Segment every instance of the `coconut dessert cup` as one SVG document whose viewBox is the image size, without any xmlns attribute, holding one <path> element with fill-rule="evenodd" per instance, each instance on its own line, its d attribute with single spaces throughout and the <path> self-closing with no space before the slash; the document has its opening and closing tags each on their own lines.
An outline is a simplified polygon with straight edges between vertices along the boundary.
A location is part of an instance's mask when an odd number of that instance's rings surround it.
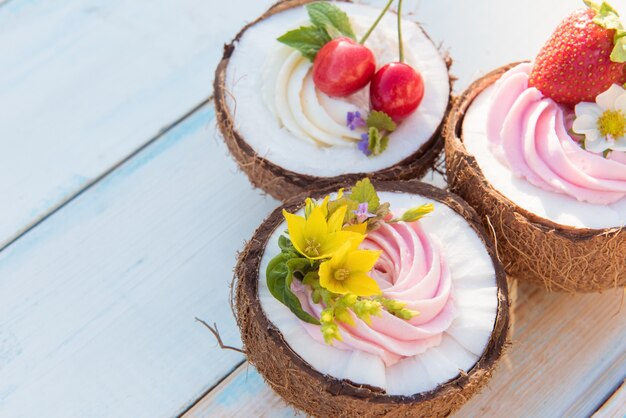
<svg viewBox="0 0 626 418">
<path fill-rule="evenodd" d="M 360 41 L 384 10 L 347 2 L 299 0 L 280 1 L 259 18 L 242 29 L 230 44 L 226 45 L 214 79 L 214 99 L 218 126 L 233 158 L 254 186 L 281 200 L 285 200 L 299 193 L 322 188 L 340 181 L 356 181 L 365 176 L 379 180 L 419 179 L 433 166 L 443 147 L 441 128 L 450 104 L 452 78 L 448 72 L 451 60 L 441 53 L 418 24 L 402 19 L 403 60 L 418 72 L 422 85 L 409 90 L 410 82 L 398 81 L 405 94 L 418 99 L 417 109 L 406 115 L 400 115 L 391 126 L 381 120 L 371 122 L 369 116 L 375 110 L 388 110 L 384 103 L 371 104 L 372 80 L 391 62 L 398 61 L 397 15 L 388 10 L 363 44 L 373 55 L 373 63 L 361 78 L 366 84 L 353 93 L 336 90 L 349 83 L 329 85 L 329 74 L 313 75 L 315 58 L 276 40 L 288 37 L 300 27 L 315 28 L 312 17 L 317 11 L 308 8 L 330 5 L 345 13 L 348 23 L 342 34 L 331 27 L 324 41 L 346 39 L 345 33 L 353 33 L 352 38 Z M 332 68 L 332 59 L 326 58 L 326 67 Z M 350 68 L 363 66 L 351 63 Z"/>
<path fill-rule="evenodd" d="M 280 267 L 280 258 L 301 246 L 297 242 L 312 243 L 301 236 L 296 227 L 299 222 L 311 222 L 328 203 L 328 225 L 332 224 L 337 205 L 332 202 L 341 197 L 365 199 L 364 184 L 372 186 L 366 178 L 350 190 L 348 182 L 317 191 L 305 203 L 303 195 L 290 200 L 271 214 L 260 226 L 241 254 L 235 272 L 236 315 L 246 356 L 269 384 L 287 403 L 313 416 L 418 417 L 446 416 L 459 408 L 486 384 L 507 343 L 509 307 L 505 274 L 495 255 L 495 249 L 474 211 L 455 195 L 419 182 L 373 182 L 382 207 L 374 213 L 387 210 L 386 201 L 391 205 L 391 215 L 363 218 L 373 205 L 360 203 L 350 223 L 364 222 L 369 228 L 354 255 L 341 255 L 341 250 L 331 257 L 317 261 L 312 273 L 298 272 L 297 263 Z M 372 253 L 379 257 L 366 278 L 352 262 L 333 261 L 335 257 L 350 260 L 361 257 L 361 267 L 366 271 L 372 267 Z M 373 282 L 379 283 L 383 295 L 357 296 L 351 292 L 369 293 Z M 343 231 L 363 233 L 365 229 L 344 224 Z M 348 289 L 347 294 L 340 293 L 328 298 L 327 287 L 336 291 Z M 293 272 L 292 283 L 285 285 L 284 279 Z M 336 192 L 341 185 L 345 187 L 338 196 Z M 341 268 L 352 269 L 350 275 Z M 330 195 L 330 204 L 323 198 Z"/>
<path fill-rule="evenodd" d="M 459 97 L 449 115 L 444 128 L 447 175 L 450 189 L 468 202 L 479 214 L 485 226 L 494 231 L 499 255 L 509 276 L 535 283 L 550 291 L 595 292 L 626 285 L 626 231 L 626 147 L 620 147 L 620 139 L 611 142 L 595 133 L 603 115 L 626 116 L 626 109 L 614 108 L 615 98 L 626 92 L 618 83 L 626 82 L 626 69 L 609 58 L 615 34 L 593 21 L 594 17 L 617 14 L 605 3 L 601 5 L 590 4 L 590 8 L 576 11 L 559 26 L 534 63 L 513 63 L 495 70 L 476 81 Z M 584 64 L 583 80 L 579 80 L 572 68 Z M 594 40 L 590 46 L 583 41 L 572 47 L 570 41 L 581 38 Z M 554 69 L 566 79 L 550 74 L 551 83 L 546 75 Z M 567 55 L 562 52 L 569 42 L 572 49 Z M 559 83 L 562 89 L 551 89 L 554 83 Z M 566 62 L 555 56 L 572 59 Z M 618 74 L 610 78 L 608 71 Z M 586 57 L 595 57 L 591 63 Z"/>
</svg>

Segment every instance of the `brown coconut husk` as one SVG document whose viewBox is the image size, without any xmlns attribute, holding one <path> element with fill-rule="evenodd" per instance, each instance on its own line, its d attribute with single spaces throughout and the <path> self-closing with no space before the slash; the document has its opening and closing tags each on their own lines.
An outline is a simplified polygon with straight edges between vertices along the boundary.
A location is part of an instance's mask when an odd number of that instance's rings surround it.
<svg viewBox="0 0 626 418">
<path fill-rule="evenodd" d="M 509 305 L 506 278 L 502 267 L 497 259 L 494 247 L 475 212 L 457 196 L 423 183 L 413 182 L 374 182 L 378 191 L 393 191 L 418 194 L 443 203 L 464 217 L 483 241 L 493 261 L 498 289 L 498 309 L 493 332 L 485 351 L 472 369 L 467 372 L 461 371 L 458 376 L 430 391 L 409 396 L 389 396 L 381 389 L 322 374 L 313 368 L 295 353 L 286 342 L 280 332 L 268 319 L 263 312 L 258 295 L 259 265 L 267 245 L 277 245 L 273 242 L 268 243 L 268 238 L 283 221 L 282 209 L 294 212 L 302 207 L 304 196 L 292 199 L 276 210 L 263 222 L 240 255 L 235 272 L 236 286 L 236 315 L 241 334 L 244 350 L 249 362 L 254 365 L 269 385 L 289 404 L 313 416 L 332 417 L 444 417 L 461 407 L 471 397 L 485 386 L 507 343 L 507 333 L 509 325 Z M 332 186 L 312 194 L 316 199 L 343 187 L 350 187 L 349 182 Z"/>
<path fill-rule="evenodd" d="M 317 0 L 284 0 L 277 3 L 255 21 L 245 26 L 237 35 L 230 44 L 225 45 L 223 57 L 216 70 L 214 81 L 214 97 L 217 123 L 232 156 L 253 185 L 274 197 L 284 201 L 295 195 L 321 189 L 341 181 L 355 182 L 365 177 L 377 180 L 408 180 L 422 178 L 434 164 L 443 149 L 443 138 L 441 134 L 443 120 L 430 139 L 416 152 L 393 166 L 374 172 L 354 173 L 331 177 L 318 177 L 297 173 L 283 168 L 271 162 L 255 152 L 236 129 L 236 115 L 232 114 L 227 104 L 227 98 L 230 94 L 225 82 L 227 66 L 239 40 L 248 28 L 273 15 L 294 7 L 299 7 Z M 452 59 L 446 54 L 445 59 L 449 70 L 452 64 Z M 452 102 L 451 95 L 446 113 L 450 110 Z M 451 74 L 449 76 L 451 86 L 455 78 Z"/>
<path fill-rule="evenodd" d="M 500 68 L 486 75 L 475 82 L 458 98 L 447 118 L 444 128 L 447 175 L 450 189 L 468 202 L 479 214 L 485 225 L 492 224 L 500 256 L 507 273 L 521 280 L 527 280 L 543 286 L 549 291 L 582 292 L 596 292 L 626 285 L 626 232 L 623 228 L 587 229 L 561 225 L 530 212 L 518 206 L 492 187 L 483 174 L 474 157 L 467 152 L 462 140 L 462 126 L 465 113 L 472 102 L 483 90 L 499 79 L 502 74 L 518 63 L 514 63 Z"/>
</svg>

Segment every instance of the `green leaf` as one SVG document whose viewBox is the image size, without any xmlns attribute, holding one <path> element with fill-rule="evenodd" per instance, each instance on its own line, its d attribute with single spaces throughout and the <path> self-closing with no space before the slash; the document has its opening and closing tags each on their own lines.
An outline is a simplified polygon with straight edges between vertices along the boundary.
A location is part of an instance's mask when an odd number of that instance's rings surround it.
<svg viewBox="0 0 626 418">
<path fill-rule="evenodd" d="M 380 131 L 384 130 L 389 132 L 393 132 L 396 128 L 396 125 L 392 118 L 384 112 L 380 111 L 373 111 L 370 112 L 366 121 L 368 128 L 376 128 Z"/>
<path fill-rule="evenodd" d="M 389 140 L 389 136 L 383 136 L 380 132 L 376 127 L 369 127 L 369 141 L 368 148 L 374 156 L 379 155 L 386 150 Z"/>
<path fill-rule="evenodd" d="M 314 26 L 304 26 L 297 29 L 292 30 L 277 38 L 278 41 L 287 45 L 301 52 L 303 56 L 312 61 L 321 47 L 331 40 L 326 31 L 322 28 Z"/>
<path fill-rule="evenodd" d="M 368 203 L 368 210 L 372 213 L 376 211 L 380 204 L 380 201 L 376 191 L 369 178 L 364 178 L 356 183 L 356 184 L 352 189 L 350 195 L 350 199 L 357 202 L 362 203 Z"/>
<path fill-rule="evenodd" d="M 348 15 L 332 3 L 328 2 L 318 2 L 309 4 L 306 6 L 311 22 L 317 27 L 321 29 L 328 30 L 328 33 L 332 35 L 335 29 L 341 34 L 355 40 L 355 35 L 351 26 Z"/>
<path fill-rule="evenodd" d="M 287 237 L 283 235 L 281 235 L 278 240 L 278 244 L 282 252 L 283 251 L 284 252 L 297 254 L 297 251 L 293 245 L 292 241 Z"/>
<path fill-rule="evenodd" d="M 619 63 L 622 63 L 626 62 L 626 31 L 622 36 L 616 40 L 614 48 L 610 56 L 611 61 Z"/>
<path fill-rule="evenodd" d="M 434 210 L 434 206 L 431 202 L 420 206 L 412 208 L 408 210 L 401 216 L 400 220 L 404 222 L 413 222 L 418 220 L 430 213 Z"/>
<path fill-rule="evenodd" d="M 273 258 L 269 263 L 266 272 L 266 276 L 267 284 L 271 294 L 279 301 L 290 309 L 299 319 L 312 324 L 319 325 L 320 323 L 317 319 L 302 309 L 301 303 L 297 297 L 291 290 L 290 286 L 293 279 L 293 275 L 294 269 L 303 265 L 299 260 L 304 260 L 308 263 L 307 259 L 294 258 L 294 254 L 282 252 Z"/>
<path fill-rule="evenodd" d="M 600 9 L 600 5 L 592 1 L 588 0 L 583 0 L 584 4 L 588 7 L 593 9 L 597 11 Z"/>
<path fill-rule="evenodd" d="M 328 202 L 329 217 L 338 209 L 343 206 L 347 206 L 346 213 L 344 217 L 344 223 L 350 223 L 351 220 L 356 217 L 353 211 L 358 209 L 359 202 L 352 199 L 344 195 L 342 198 L 331 201 Z"/>
<path fill-rule="evenodd" d="M 602 27 L 609 30 L 615 30 L 614 41 L 614 47 L 611 53 L 610 58 L 612 62 L 622 63 L 626 62 L 626 30 L 623 25 L 616 10 L 606 2 L 602 2 L 601 5 L 588 0 L 584 0 L 586 5 L 596 11 L 596 15 L 593 19 L 593 22 Z"/>
</svg>

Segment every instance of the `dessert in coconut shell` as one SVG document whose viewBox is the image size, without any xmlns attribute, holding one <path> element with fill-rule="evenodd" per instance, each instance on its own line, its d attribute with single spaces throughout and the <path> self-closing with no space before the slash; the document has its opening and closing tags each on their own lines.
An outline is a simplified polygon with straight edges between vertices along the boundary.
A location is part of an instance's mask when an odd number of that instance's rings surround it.
<svg viewBox="0 0 626 418">
<path fill-rule="evenodd" d="M 293 198 L 276 210 L 263 222 L 240 255 L 236 271 L 236 314 L 246 356 L 273 389 L 289 404 L 313 416 L 416 417 L 444 417 L 457 409 L 486 384 L 506 345 L 509 315 L 506 278 L 493 246 L 474 211 L 455 195 L 419 182 L 374 182 L 364 179 L 349 190 L 347 183 L 336 194 L 339 184 L 313 193 L 312 199 Z"/>
<path fill-rule="evenodd" d="M 507 65 L 486 75 L 472 84 L 457 100 L 445 124 L 447 178 L 451 189 L 465 199 L 478 213 L 486 226 L 494 230 L 499 255 L 509 275 L 543 285 L 548 291 L 595 292 L 626 285 L 626 89 L 626 38 L 615 11 L 606 3 L 599 5 L 587 1 L 588 8 L 576 11 L 561 23 L 534 62 Z"/>
<path fill-rule="evenodd" d="M 245 27 L 226 48 L 217 69 L 214 84 L 214 98 L 218 126 L 233 157 L 255 186 L 279 199 L 286 199 L 296 194 L 325 187 L 338 181 L 356 181 L 365 176 L 380 180 L 419 179 L 432 166 L 443 147 L 441 128 L 450 103 L 451 79 L 448 71 L 450 60 L 443 56 L 417 23 L 402 19 L 388 9 L 392 1 L 383 10 L 355 3 L 300 0 L 288 0 L 277 3 L 258 19 Z"/>
</svg>

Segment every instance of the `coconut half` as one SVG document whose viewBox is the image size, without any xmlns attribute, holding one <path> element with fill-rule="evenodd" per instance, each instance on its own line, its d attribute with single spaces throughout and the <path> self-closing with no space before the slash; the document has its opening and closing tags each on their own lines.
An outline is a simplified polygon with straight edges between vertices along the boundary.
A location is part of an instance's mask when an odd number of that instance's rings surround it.
<svg viewBox="0 0 626 418">
<path fill-rule="evenodd" d="M 403 121 L 391 135 L 388 148 L 379 156 L 367 157 L 356 147 L 361 134 L 346 128 L 346 112 L 360 110 L 363 115 L 369 111 L 369 86 L 347 98 L 331 98 L 315 88 L 312 80 L 311 63 L 294 50 L 275 40 L 287 31 L 309 23 L 305 5 L 312 0 L 288 0 L 276 4 L 257 20 L 243 28 L 231 43 L 225 46 L 224 56 L 217 69 L 214 84 L 214 98 L 218 124 L 231 153 L 252 184 L 279 199 L 287 199 L 296 194 L 325 187 L 338 181 L 355 181 L 366 176 L 380 180 L 418 179 L 433 165 L 443 146 L 440 130 L 450 103 L 451 81 L 448 71 L 451 61 L 442 55 L 418 24 L 407 20 L 403 25 L 406 61 L 422 74 L 425 85 L 424 97 L 416 112 Z M 365 44 L 375 53 L 378 67 L 397 60 L 396 15 L 388 12 Z M 337 6 L 347 12 L 358 39 L 381 12 L 378 8 L 338 1 Z"/>
<path fill-rule="evenodd" d="M 498 254 L 508 274 L 520 279 L 542 284 L 549 291 L 595 292 L 626 285 L 626 233 L 623 228 L 626 223 L 626 198 L 611 205 L 598 205 L 579 201 L 571 197 L 541 189 L 513 175 L 510 170 L 495 158 L 489 149 L 486 131 L 486 116 L 494 83 L 508 70 L 518 64 L 512 64 L 497 69 L 473 83 L 458 99 L 449 115 L 444 128 L 447 175 L 451 190 L 463 197 L 478 213 L 486 226 L 493 229 L 497 242 Z"/>
<path fill-rule="evenodd" d="M 430 202 L 436 206 L 433 214 L 419 221 L 424 231 L 438 243 L 450 269 L 455 317 L 439 343 L 412 357 L 407 357 L 390 366 L 385 366 L 380 358 L 362 351 L 341 349 L 315 340 L 291 311 L 271 296 L 266 284 L 265 270 L 270 259 L 278 253 L 277 238 L 286 228 L 281 209 L 294 213 L 302 209 L 303 198 L 292 199 L 272 213 L 257 230 L 241 254 L 236 269 L 236 311 L 245 353 L 272 388 L 290 404 L 314 416 L 415 417 L 447 416 L 462 405 L 486 384 L 506 344 L 509 319 L 509 306 L 505 274 L 496 257 L 494 248 L 474 211 L 457 196 L 428 185 L 414 181 L 374 183 L 382 202 L 387 200 L 394 209 L 407 208 Z M 312 198 L 320 198 L 337 190 L 343 184 L 338 184 L 313 194 Z"/>
</svg>

